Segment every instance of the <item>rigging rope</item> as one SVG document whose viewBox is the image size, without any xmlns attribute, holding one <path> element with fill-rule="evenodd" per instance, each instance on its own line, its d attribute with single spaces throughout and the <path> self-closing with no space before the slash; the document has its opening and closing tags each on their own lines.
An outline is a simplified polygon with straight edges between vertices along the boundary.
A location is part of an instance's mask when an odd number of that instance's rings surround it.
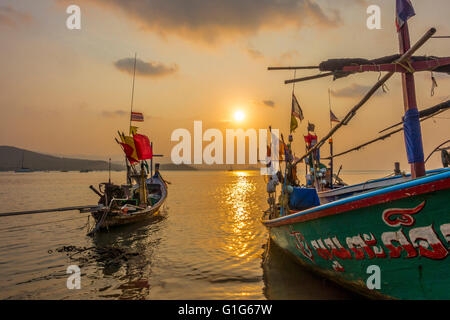
<svg viewBox="0 0 450 320">
<path fill-rule="evenodd" d="M 329 157 L 323 158 L 322 159 L 328 160 L 351 152 L 356 151 L 368 145 L 378 141 L 383 140 L 389 137 L 394 134 L 399 132 L 403 130 L 403 126 L 402 128 L 397 129 L 377 138 L 376 138 L 358 146 L 345 151 Z M 420 118 L 420 122 L 421 122 L 430 118 L 434 117 L 434 116 L 443 112 L 446 111 L 445 108 L 444 110 L 440 110 L 436 112 L 435 113 L 421 119 Z"/>
<path fill-rule="evenodd" d="M 434 152 L 438 151 L 440 147 L 450 142 L 450 140 L 449 140 L 445 141 L 445 142 L 441 144 L 432 151 L 426 159 L 424 163 L 428 162 L 427 161 L 431 156 Z"/>
</svg>

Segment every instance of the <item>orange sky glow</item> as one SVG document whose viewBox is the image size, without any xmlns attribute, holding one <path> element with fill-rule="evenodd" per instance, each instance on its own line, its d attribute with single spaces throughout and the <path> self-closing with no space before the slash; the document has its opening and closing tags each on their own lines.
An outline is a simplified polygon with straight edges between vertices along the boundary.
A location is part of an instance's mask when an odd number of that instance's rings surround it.
<svg viewBox="0 0 450 320">
<path fill-rule="evenodd" d="M 178 0 L 75 0 L 70 2 L 63 0 L 0 0 L 0 109 L 0 145 L 9 145 L 44 153 L 69 156 L 74 155 L 107 160 L 111 157 L 120 159 L 121 150 L 114 140 L 117 130 L 128 131 L 132 77 L 131 71 L 135 51 L 138 58 L 133 110 L 144 113 L 145 121 L 138 124 L 140 133 L 148 134 L 155 146 L 155 153 L 166 155 L 165 161 L 169 161 L 170 150 L 177 143 L 169 141 L 172 131 L 178 128 L 193 130 L 193 120 L 203 120 L 203 130 L 216 127 L 224 132 L 226 128 L 279 128 L 286 137 L 289 133 L 292 85 L 285 85 L 283 81 L 294 76 L 292 71 L 267 71 L 268 66 L 291 65 L 314 65 L 331 58 L 375 58 L 399 52 L 394 22 L 395 0 L 285 0 L 281 1 L 235 0 L 188 1 Z M 295 84 L 295 93 L 306 117 L 294 134 L 294 152 L 300 156 L 304 148 L 303 136 L 308 121 L 314 123 L 319 138 L 329 131 L 328 89 L 332 89 L 331 103 L 334 114 L 339 118 L 345 115 L 378 79 L 379 73 L 365 73 L 333 81 L 329 77 Z M 377 93 L 360 111 L 348 126 L 339 131 L 334 138 L 335 151 L 339 152 L 375 137 L 378 131 L 401 120 L 403 105 L 400 76 L 395 74 L 387 83 L 389 91 Z M 338 165 L 343 164 L 344 169 L 392 169 L 394 161 L 400 161 L 402 169 L 409 171 L 402 134 L 336 159 Z M 449 0 L 412 0 L 417 15 L 409 20 L 411 36 L 413 43 L 431 27 L 437 27 L 437 35 L 450 35 L 448 14 L 450 6 Z M 450 77 L 444 74 L 435 75 L 438 84 L 434 96 L 430 95 L 431 77 L 429 72 L 416 73 L 416 88 L 419 111 L 449 99 Z M 425 156 L 450 136 L 450 116 L 448 112 L 422 123 L 422 130 Z M 450 39 L 431 39 L 418 51 L 416 55 L 450 56 Z M 81 30 L 67 30 L 66 25 L 66 6 L 76 3 L 81 9 Z M 366 27 L 367 7 L 371 4 L 380 5 L 382 30 L 370 30 Z M 439 155 L 435 155 L 427 164 L 427 169 L 441 167 Z M 297 71 L 297 76 L 309 76 L 318 71 Z M 328 155 L 328 145 L 321 154 Z"/>
</svg>

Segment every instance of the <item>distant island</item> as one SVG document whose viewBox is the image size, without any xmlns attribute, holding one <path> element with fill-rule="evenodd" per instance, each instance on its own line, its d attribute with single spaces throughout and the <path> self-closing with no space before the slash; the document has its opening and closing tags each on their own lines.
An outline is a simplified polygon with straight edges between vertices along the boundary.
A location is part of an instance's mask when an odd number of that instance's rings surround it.
<svg viewBox="0 0 450 320">
<path fill-rule="evenodd" d="M 91 160 L 71 158 L 61 157 L 44 154 L 15 147 L 9 146 L 0 146 L 0 171 L 12 171 L 19 170 L 23 167 L 31 170 L 32 171 L 80 171 L 84 172 L 93 171 L 102 171 L 110 169 L 108 161 L 98 160 Z M 178 165 L 168 163 L 166 164 L 161 164 L 159 169 L 168 171 L 175 170 L 197 170 L 197 169 L 184 164 Z M 111 165 L 111 170 L 116 171 L 124 171 L 126 166 L 112 162 Z"/>
<path fill-rule="evenodd" d="M 94 171 L 103 171 L 108 170 L 109 166 L 108 161 L 100 160 L 92 160 L 72 158 L 49 155 L 19 148 L 10 146 L 0 146 L 0 171 L 16 171 L 25 168 L 29 171 L 79 171 L 83 172 Z M 203 170 L 224 171 L 259 170 L 259 167 L 248 165 L 197 165 L 195 164 L 191 165 L 181 164 L 177 165 L 172 163 L 160 163 L 160 170 L 165 171 L 205 171 Z M 126 169 L 124 164 L 120 164 L 116 162 L 111 162 L 111 170 L 116 171 L 121 171 Z"/>
<path fill-rule="evenodd" d="M 27 150 L 10 146 L 0 146 L 0 171 L 12 171 L 20 169 L 23 167 L 35 171 L 91 171 L 108 170 L 110 164 L 106 161 L 98 160 L 88 160 L 53 156 Z M 111 164 L 111 170 L 125 170 L 124 166 L 112 163 Z"/>
<path fill-rule="evenodd" d="M 191 166 L 185 164 L 181 164 L 177 165 L 172 163 L 161 163 L 160 166 L 160 170 L 163 171 L 178 171 L 176 170 L 183 171 L 194 171 L 198 170 L 198 169 Z"/>
</svg>

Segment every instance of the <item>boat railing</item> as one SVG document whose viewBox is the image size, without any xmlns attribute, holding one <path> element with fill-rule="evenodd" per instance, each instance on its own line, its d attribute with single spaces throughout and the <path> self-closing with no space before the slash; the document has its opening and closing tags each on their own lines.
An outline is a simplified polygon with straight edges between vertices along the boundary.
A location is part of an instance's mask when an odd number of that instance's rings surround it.
<svg viewBox="0 0 450 320">
<path fill-rule="evenodd" d="M 109 204 L 108 208 L 110 209 L 112 206 L 113 202 L 118 201 L 126 201 L 130 200 L 129 197 L 125 197 L 127 198 L 112 198 Z"/>
</svg>

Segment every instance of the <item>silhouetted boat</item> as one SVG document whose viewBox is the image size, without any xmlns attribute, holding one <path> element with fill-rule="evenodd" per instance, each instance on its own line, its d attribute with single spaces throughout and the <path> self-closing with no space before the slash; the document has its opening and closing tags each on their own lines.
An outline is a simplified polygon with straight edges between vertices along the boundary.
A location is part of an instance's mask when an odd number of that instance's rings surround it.
<svg viewBox="0 0 450 320">
<path fill-rule="evenodd" d="M 29 168 L 24 167 L 24 155 L 25 151 L 23 151 L 22 154 L 22 159 L 21 168 L 15 170 L 16 173 L 26 173 L 33 172 L 33 170 Z"/>
</svg>

